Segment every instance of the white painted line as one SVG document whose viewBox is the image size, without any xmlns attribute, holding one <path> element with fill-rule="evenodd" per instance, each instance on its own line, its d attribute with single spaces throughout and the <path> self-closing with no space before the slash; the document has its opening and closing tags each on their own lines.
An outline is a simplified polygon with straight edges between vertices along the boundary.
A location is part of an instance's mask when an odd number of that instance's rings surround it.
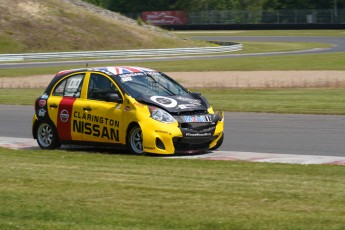
<svg viewBox="0 0 345 230">
<path fill-rule="evenodd" d="M 345 157 L 329 156 L 302 155 L 285 154 L 267 153 L 246 152 L 227 151 L 215 151 L 208 153 L 195 155 L 181 156 L 172 156 L 166 158 L 181 159 L 193 159 L 216 160 L 227 160 L 238 161 L 261 162 L 276 163 L 299 164 L 328 164 L 345 165 Z M 7 148 L 15 149 L 38 148 L 36 140 L 29 138 L 0 137 L 0 147 Z"/>
</svg>

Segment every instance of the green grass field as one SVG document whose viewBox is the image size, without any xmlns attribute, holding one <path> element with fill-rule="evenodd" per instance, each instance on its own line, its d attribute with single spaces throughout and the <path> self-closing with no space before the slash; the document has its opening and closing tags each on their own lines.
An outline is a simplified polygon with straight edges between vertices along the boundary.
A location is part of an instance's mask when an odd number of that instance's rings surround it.
<svg viewBox="0 0 345 230">
<path fill-rule="evenodd" d="M 196 89 L 192 91 L 200 92 L 206 97 L 214 108 L 218 110 L 223 110 L 233 112 L 259 112 L 282 113 L 307 114 L 324 114 L 345 115 L 345 90 L 341 88 L 322 88 L 320 89 Z M 43 94 L 44 89 L 0 89 L 0 104 L 33 105 L 35 98 Z"/>
<path fill-rule="evenodd" d="M 280 56 L 252 57 L 240 57 L 234 58 L 212 59 L 190 60 L 171 61 L 139 62 L 117 63 L 111 64 L 107 63 L 105 64 L 99 63 L 96 65 L 90 64 L 89 67 L 98 66 L 108 66 L 121 65 L 142 66 L 159 70 L 165 72 L 206 71 L 250 71 L 273 70 L 345 70 L 344 60 L 345 58 L 345 53 L 341 52 L 339 53 L 317 54 L 294 55 Z M 4 77 L 29 76 L 41 74 L 49 74 L 54 75 L 58 72 L 65 69 L 84 68 L 86 65 L 64 65 L 66 66 L 35 68 L 24 68 L 8 69 L 4 68 L 0 69 L 0 78 Z"/>
<path fill-rule="evenodd" d="M 185 36 L 234 36 L 232 37 L 241 36 L 304 36 L 308 37 L 313 36 L 345 36 L 345 30 L 246 30 L 248 31 L 242 30 L 243 31 L 239 30 L 238 31 L 234 30 L 228 31 L 222 30 L 220 31 L 178 31 L 174 32 L 176 35 L 184 37 Z"/>
<path fill-rule="evenodd" d="M 169 159 L 164 158 L 133 156 L 125 154 L 105 152 L 99 153 L 92 152 L 60 151 L 14 150 L 0 149 L 0 175 L 0 229 L 173 229 L 329 229 L 342 229 L 345 225 L 344 205 L 345 201 L 345 177 L 343 166 L 321 165 L 298 165 L 197 160 Z"/>
</svg>

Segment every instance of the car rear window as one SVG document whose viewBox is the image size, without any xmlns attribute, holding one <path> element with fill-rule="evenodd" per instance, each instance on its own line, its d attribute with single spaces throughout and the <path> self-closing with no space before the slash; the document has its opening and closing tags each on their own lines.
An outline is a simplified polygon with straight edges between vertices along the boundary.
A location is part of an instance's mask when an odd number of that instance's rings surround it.
<svg viewBox="0 0 345 230">
<path fill-rule="evenodd" d="M 53 95 L 56 96 L 66 96 L 75 97 L 79 98 L 83 79 L 84 79 L 84 74 L 78 74 L 69 77 L 60 82 L 57 86 L 53 92 Z"/>
</svg>

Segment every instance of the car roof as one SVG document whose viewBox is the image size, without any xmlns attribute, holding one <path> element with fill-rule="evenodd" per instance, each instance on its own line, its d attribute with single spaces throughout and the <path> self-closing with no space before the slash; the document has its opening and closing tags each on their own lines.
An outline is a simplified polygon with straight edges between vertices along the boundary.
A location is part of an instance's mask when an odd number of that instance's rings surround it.
<svg viewBox="0 0 345 230">
<path fill-rule="evenodd" d="M 61 71 L 56 74 L 56 76 L 61 76 L 70 73 L 84 71 L 98 71 L 107 73 L 113 75 L 124 74 L 133 73 L 144 72 L 148 72 L 157 71 L 155 70 L 143 67 L 131 66 L 111 66 L 109 67 L 103 67 L 85 68 L 77 69 L 65 70 Z"/>
<path fill-rule="evenodd" d="M 58 72 L 49 84 L 45 91 L 46 94 L 49 94 L 51 90 L 52 90 L 54 86 L 60 79 L 69 74 L 73 73 L 89 71 L 96 71 L 103 72 L 109 75 L 113 75 L 128 74 L 132 73 L 153 72 L 158 72 L 155 70 L 143 67 L 129 66 L 113 66 L 111 67 L 103 67 L 85 68 L 75 69 L 65 70 Z"/>
</svg>

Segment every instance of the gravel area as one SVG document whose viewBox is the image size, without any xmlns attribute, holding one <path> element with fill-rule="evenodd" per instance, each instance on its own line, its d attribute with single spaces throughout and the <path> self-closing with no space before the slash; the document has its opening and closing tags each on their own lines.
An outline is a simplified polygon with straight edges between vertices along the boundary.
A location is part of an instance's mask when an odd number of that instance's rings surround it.
<svg viewBox="0 0 345 230">
<path fill-rule="evenodd" d="M 178 81 L 186 87 L 191 88 L 296 88 L 329 87 L 345 87 L 345 71 L 223 71 L 219 72 L 167 72 L 167 74 Z M 22 77 L 0 78 L 0 88 L 45 88 L 52 79 L 53 75 L 37 75 L 39 76 Z"/>
</svg>

